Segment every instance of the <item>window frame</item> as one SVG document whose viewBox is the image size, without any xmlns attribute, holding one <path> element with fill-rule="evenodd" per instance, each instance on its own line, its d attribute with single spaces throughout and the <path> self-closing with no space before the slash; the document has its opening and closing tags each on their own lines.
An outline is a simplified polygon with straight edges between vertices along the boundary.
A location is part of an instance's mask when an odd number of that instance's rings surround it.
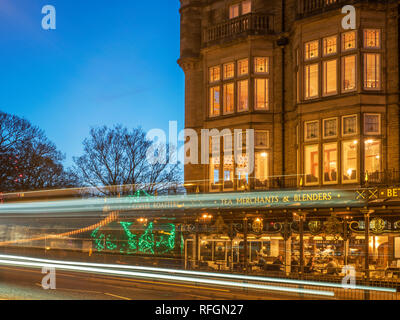
<svg viewBox="0 0 400 320">
<path fill-rule="evenodd" d="M 325 185 L 331 185 L 338 184 L 339 182 L 339 160 L 339 149 L 338 145 L 339 145 L 337 141 L 333 142 L 322 143 L 322 184 Z M 325 146 L 327 146 L 328 145 L 336 145 L 336 180 L 334 181 L 325 181 Z"/>
<path fill-rule="evenodd" d="M 249 110 L 250 97 L 249 92 L 250 94 L 249 87 L 249 79 L 247 78 L 245 79 L 244 79 L 237 81 L 237 101 L 236 112 L 239 113 L 248 112 Z M 241 92 L 240 87 L 240 83 L 244 83 L 242 82 L 247 82 L 247 107 L 246 109 L 240 110 L 240 96 Z"/>
<path fill-rule="evenodd" d="M 332 59 L 327 59 L 322 61 L 322 96 L 324 97 L 333 96 L 339 94 L 338 85 L 338 65 L 339 65 L 337 57 Z M 336 69 L 335 67 L 336 75 L 336 88 L 335 92 L 326 93 L 325 91 L 325 87 L 326 87 L 328 81 L 326 79 L 326 64 L 333 61 L 337 62 L 336 63 Z"/>
<path fill-rule="evenodd" d="M 354 50 L 357 50 L 358 46 L 357 47 L 358 37 L 358 30 L 353 30 L 349 31 L 343 32 L 341 34 L 341 52 L 344 53 L 350 52 Z M 350 33 L 354 33 L 355 35 L 355 47 L 353 48 L 346 49 L 345 47 L 344 38 L 345 34 L 349 34 Z"/>
<path fill-rule="evenodd" d="M 216 85 L 214 86 L 210 86 L 209 89 L 209 117 L 212 118 L 217 117 L 221 115 L 221 87 L 220 85 Z M 219 91 L 219 110 L 218 114 L 214 114 L 214 92 L 216 91 L 211 91 L 218 87 Z M 212 96 L 212 100 L 211 98 Z M 213 113 L 212 111 L 213 109 Z"/>
<path fill-rule="evenodd" d="M 221 112 L 219 113 L 223 115 L 234 114 L 235 112 L 235 83 L 236 82 L 233 81 L 229 82 L 223 83 L 222 88 L 223 86 L 222 104 L 222 114 Z M 233 103 L 232 101 L 233 106 L 232 111 L 228 112 L 226 110 L 226 100 L 227 96 L 226 91 L 226 87 L 230 85 L 234 86 L 233 87 Z"/>
<path fill-rule="evenodd" d="M 326 118 L 322 120 L 322 133 L 323 139 L 331 139 L 338 138 L 339 134 L 339 124 L 338 117 L 333 117 L 329 118 Z M 336 122 L 336 134 L 333 136 L 326 136 L 325 127 L 325 122 L 329 120 L 335 120 Z"/>
<path fill-rule="evenodd" d="M 382 55 L 381 53 L 373 52 L 364 52 L 363 55 L 363 89 L 367 91 L 378 91 L 382 90 Z M 367 56 L 370 55 L 378 56 L 379 57 L 374 60 L 379 62 L 379 69 L 377 73 L 375 70 L 375 74 L 379 77 L 377 83 L 378 81 L 379 86 L 375 88 L 369 87 L 366 86 L 367 76 Z"/>
<path fill-rule="evenodd" d="M 381 120 L 382 116 L 381 113 L 364 113 L 363 116 L 363 127 L 364 135 L 381 135 L 382 127 Z M 378 124 L 379 122 L 378 128 L 379 128 L 378 132 L 367 132 L 366 129 L 366 116 L 369 116 L 367 115 L 378 116 Z"/>
<path fill-rule="evenodd" d="M 363 30 L 363 48 L 366 49 L 378 49 L 378 50 L 382 48 L 382 29 L 378 28 L 366 28 L 364 29 Z M 379 41 L 379 46 L 368 46 L 366 42 L 367 42 L 366 33 L 367 31 L 371 31 L 370 30 L 378 31 L 379 33 L 378 37 Z"/>
<path fill-rule="evenodd" d="M 224 63 L 222 67 L 222 79 L 225 80 L 231 80 L 235 78 L 235 63 L 234 61 L 232 62 Z M 232 65 L 233 67 L 233 73 L 232 77 L 226 77 L 225 74 L 225 67 L 229 65 Z"/>
<path fill-rule="evenodd" d="M 341 86 L 340 84 L 341 93 L 345 93 L 354 92 L 358 90 L 358 56 L 355 52 L 354 54 L 344 55 L 341 58 L 341 71 L 340 80 Z M 345 65 L 344 60 L 349 57 L 351 57 L 351 56 L 355 57 L 355 63 L 354 61 L 355 67 L 355 87 L 352 89 L 345 89 L 344 87 Z"/>
<path fill-rule="evenodd" d="M 315 99 L 320 98 L 320 61 L 316 61 L 315 63 L 311 63 L 307 64 L 304 65 L 304 72 L 303 76 L 304 86 L 303 85 L 304 93 L 304 100 L 311 100 Z M 307 81 L 306 83 L 307 73 L 306 68 L 313 66 L 315 65 L 318 67 L 317 70 L 317 83 L 318 87 L 317 90 L 317 94 L 313 96 L 307 96 Z M 309 88 L 310 86 L 310 81 L 308 84 Z"/>
<path fill-rule="evenodd" d="M 261 129 L 263 130 L 256 129 L 254 133 L 256 136 L 258 132 L 259 133 L 266 133 L 267 137 L 267 145 L 265 146 L 257 146 L 256 143 L 254 144 L 254 148 L 257 149 L 270 149 L 270 132 L 269 130 Z M 256 142 L 256 137 L 253 138 L 255 138 L 255 142 Z"/>
<path fill-rule="evenodd" d="M 346 115 L 342 116 L 341 122 L 342 130 L 342 135 L 343 137 L 347 137 L 351 136 L 358 135 L 359 131 L 358 114 L 353 114 L 349 115 Z M 354 133 L 344 133 L 344 119 L 347 118 L 352 118 L 350 117 L 355 117 L 356 119 L 356 129 Z"/>
<path fill-rule="evenodd" d="M 373 142 L 379 142 L 379 170 L 376 172 L 382 172 L 382 163 L 383 165 L 382 158 L 382 139 L 378 138 L 377 139 L 371 138 L 367 138 L 365 139 L 364 140 L 364 145 L 363 143 L 364 149 L 364 175 L 367 171 L 365 167 L 366 167 L 366 149 L 367 147 L 366 142 L 369 140 L 373 140 Z M 374 173 L 372 172 L 368 172 L 368 174 Z"/>
<path fill-rule="evenodd" d="M 265 57 L 259 56 L 255 56 L 254 58 L 253 56 L 254 66 L 254 74 L 259 75 L 269 75 L 270 71 L 270 57 L 266 56 Z M 266 70 L 265 72 L 261 72 L 256 70 L 257 69 L 257 65 L 256 60 L 259 59 L 266 59 L 266 63 L 265 64 Z"/>
<path fill-rule="evenodd" d="M 229 6 L 228 11 L 228 15 L 230 20 L 233 19 L 237 18 L 241 15 L 240 12 L 241 11 L 240 8 L 240 2 L 236 3 L 234 3 L 230 5 Z M 231 16 L 231 8 L 235 8 L 233 7 L 237 7 L 237 16 Z"/>
<path fill-rule="evenodd" d="M 334 34 L 336 35 L 327 36 L 322 38 L 322 58 L 329 57 L 336 55 L 339 53 L 338 36 L 338 34 Z M 325 55 L 325 40 L 329 38 L 336 38 L 336 51 L 333 53 L 326 53 Z"/>
<path fill-rule="evenodd" d="M 265 78 L 254 78 L 254 110 L 257 111 L 269 111 L 270 109 L 270 83 L 269 78 L 263 77 Z M 264 80 L 265 82 L 266 88 L 266 108 L 258 108 L 257 105 L 257 81 L 259 80 Z"/>
<path fill-rule="evenodd" d="M 360 175 L 360 146 L 359 148 L 360 143 L 360 139 L 357 138 L 353 140 L 342 140 L 341 143 L 341 171 L 340 169 L 341 177 L 341 183 L 344 184 L 352 184 L 357 183 L 361 180 L 359 179 Z M 356 171 L 357 169 L 356 175 L 356 179 L 350 180 L 345 180 L 343 179 L 344 175 L 344 171 L 345 167 L 344 163 L 344 158 L 345 154 L 344 149 L 344 144 L 347 143 L 352 142 L 354 145 L 354 141 L 357 141 L 356 145 L 357 150 L 356 151 L 356 157 L 357 155 L 356 162 Z"/>
<path fill-rule="evenodd" d="M 320 144 L 316 143 L 317 144 L 307 144 L 303 146 L 303 157 L 304 161 L 303 165 L 304 181 L 304 185 L 307 186 L 315 186 L 320 184 L 320 173 L 321 169 L 320 148 Z M 306 167 L 307 161 L 306 156 L 307 152 L 307 148 L 311 148 L 313 147 L 317 147 L 318 167 L 317 174 L 318 174 L 317 181 L 315 182 L 307 182 L 307 176 Z"/>
<path fill-rule="evenodd" d="M 208 72 L 209 82 L 210 84 L 214 84 L 221 81 L 221 67 L 220 65 L 217 65 L 209 67 L 209 74 Z M 217 80 L 212 79 L 213 76 L 214 79 L 214 72 L 212 77 L 211 76 L 211 70 L 215 70 L 213 69 L 219 69 L 219 79 Z"/>
<path fill-rule="evenodd" d="M 320 39 L 315 39 L 317 40 L 312 40 L 304 42 L 304 56 L 303 54 L 304 61 L 311 61 L 317 59 L 319 59 L 321 55 L 320 52 Z M 307 45 L 314 42 L 318 43 L 317 44 L 317 55 L 315 57 L 311 57 L 307 58 Z"/>
<path fill-rule="evenodd" d="M 311 120 L 309 121 L 305 121 L 304 124 L 304 141 L 309 142 L 314 141 L 318 141 L 320 137 L 320 120 Z M 307 135 L 307 125 L 313 123 L 317 123 L 317 130 L 318 134 L 317 137 L 313 138 L 308 138 Z"/>
<path fill-rule="evenodd" d="M 250 65 L 249 62 L 249 58 L 245 58 L 237 60 L 237 78 L 239 78 L 249 76 L 249 69 Z M 247 61 L 247 73 L 241 74 L 240 70 L 240 66 L 238 65 L 243 61 Z"/>
</svg>

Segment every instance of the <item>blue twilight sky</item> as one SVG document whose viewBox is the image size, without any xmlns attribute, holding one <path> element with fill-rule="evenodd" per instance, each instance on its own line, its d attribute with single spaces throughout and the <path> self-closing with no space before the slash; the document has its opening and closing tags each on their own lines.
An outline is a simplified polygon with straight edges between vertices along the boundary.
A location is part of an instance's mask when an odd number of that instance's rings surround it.
<svg viewBox="0 0 400 320">
<path fill-rule="evenodd" d="M 81 155 L 83 138 L 87 137 L 91 126 L 122 124 L 129 127 L 140 126 L 147 131 L 153 128 L 168 130 L 168 120 L 178 120 L 178 131 L 184 127 L 184 75 L 176 62 L 179 57 L 179 0 L 155 0 L 151 2 L 130 0 L 0 0 L 0 110 L 23 117 L 43 129 L 48 137 L 67 157 L 66 166 L 72 165 L 72 157 Z M 49 4 L 56 8 L 56 30 L 43 30 L 41 24 L 43 16 L 42 7 Z"/>
</svg>

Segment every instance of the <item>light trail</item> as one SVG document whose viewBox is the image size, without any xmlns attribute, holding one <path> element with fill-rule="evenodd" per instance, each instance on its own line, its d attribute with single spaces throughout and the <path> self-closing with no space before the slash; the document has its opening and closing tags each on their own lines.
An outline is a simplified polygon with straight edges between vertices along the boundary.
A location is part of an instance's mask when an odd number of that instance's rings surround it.
<svg viewBox="0 0 400 320">
<path fill-rule="evenodd" d="M 252 276 L 217 273 L 213 273 L 197 271 L 192 271 L 175 269 L 135 266 L 131 266 L 112 264 L 106 264 L 90 263 L 66 261 L 42 259 L 19 256 L 1 255 L 0 253 L 0 258 L 32 261 L 68 265 L 77 265 L 91 267 L 99 267 L 114 268 L 147 271 L 170 273 L 178 274 L 202 276 L 220 278 L 227 278 L 231 279 L 253 281 L 272 282 L 297 285 L 320 286 L 322 287 L 339 288 L 343 289 L 343 285 L 335 283 L 311 281 L 265 277 Z M 396 293 L 396 289 L 392 288 L 373 287 L 367 286 L 356 285 L 351 289 L 360 290 L 370 290 L 374 291 Z"/>
<path fill-rule="evenodd" d="M 86 272 L 100 274 L 108 274 L 138 278 L 160 279 L 181 282 L 190 282 L 227 287 L 245 288 L 269 291 L 275 291 L 295 293 L 324 296 L 334 297 L 334 292 L 330 291 L 324 291 L 309 289 L 293 288 L 245 283 L 231 282 L 218 280 L 199 278 L 178 276 L 149 273 L 142 273 L 130 271 L 114 270 L 101 268 L 85 267 L 79 267 L 75 265 L 41 263 L 6 260 L 0 260 L 0 265 L 7 265 L 27 267 L 38 267 L 57 268 L 63 270 L 67 270 L 79 272 Z"/>
</svg>

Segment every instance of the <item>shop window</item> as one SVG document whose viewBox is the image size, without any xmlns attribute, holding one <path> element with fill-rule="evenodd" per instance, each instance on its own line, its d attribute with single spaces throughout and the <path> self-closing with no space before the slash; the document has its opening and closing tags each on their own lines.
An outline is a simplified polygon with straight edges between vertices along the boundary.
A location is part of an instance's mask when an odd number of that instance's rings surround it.
<svg viewBox="0 0 400 320">
<path fill-rule="evenodd" d="M 305 68 L 305 98 L 307 99 L 314 98 L 319 96 L 319 81 L 318 77 L 319 71 L 319 65 L 318 63 L 316 64 L 306 65 Z"/>
<path fill-rule="evenodd" d="M 229 114 L 234 112 L 234 83 L 226 83 L 228 84 L 224 84 L 223 106 L 224 110 L 224 114 Z"/>
<path fill-rule="evenodd" d="M 248 67 L 249 67 L 248 63 L 248 59 L 243 59 L 238 61 L 238 76 L 241 76 L 248 75 Z"/>
<path fill-rule="evenodd" d="M 232 61 L 232 63 L 228 63 L 223 65 L 223 78 L 226 79 L 232 79 L 234 76 L 235 69 L 235 65 Z"/>
<path fill-rule="evenodd" d="M 342 183 L 353 183 L 358 181 L 358 139 L 353 141 L 343 141 L 342 144 Z"/>
<path fill-rule="evenodd" d="M 248 80 L 238 81 L 238 110 L 239 112 L 248 110 Z"/>
<path fill-rule="evenodd" d="M 379 173 L 381 170 L 381 140 L 372 139 L 368 139 L 364 141 L 365 153 L 364 151 L 365 156 L 365 160 L 364 165 L 365 171 L 368 172 L 369 178 L 373 179 L 374 175 L 375 174 Z"/>
<path fill-rule="evenodd" d="M 269 89 L 268 91 L 269 80 L 267 79 L 255 79 L 255 109 L 258 110 L 268 110 L 269 108 Z"/>
<path fill-rule="evenodd" d="M 356 31 L 351 31 L 342 34 L 342 51 L 347 51 L 351 50 L 356 49 Z"/>
<path fill-rule="evenodd" d="M 312 41 L 305 43 L 305 60 L 307 60 L 314 59 L 319 57 L 319 41 L 317 40 L 313 41 Z"/>
<path fill-rule="evenodd" d="M 381 134 L 381 125 L 380 114 L 364 114 L 364 133 L 367 134 L 372 134 L 377 135 Z"/>
<path fill-rule="evenodd" d="M 209 79 L 210 83 L 212 83 L 220 80 L 220 66 L 214 66 L 216 67 L 211 67 L 209 70 Z"/>
<path fill-rule="evenodd" d="M 356 89 L 356 55 L 352 55 L 348 56 L 342 57 L 342 91 L 346 92 L 347 91 L 352 91 Z"/>
<path fill-rule="evenodd" d="M 334 60 L 324 61 L 323 64 L 323 95 L 329 95 L 336 94 L 337 92 L 337 61 L 336 59 Z"/>
<path fill-rule="evenodd" d="M 305 139 L 306 141 L 315 140 L 319 138 L 319 121 L 312 121 L 310 122 L 305 122 Z"/>
<path fill-rule="evenodd" d="M 332 37 L 327 37 L 323 39 L 323 56 L 325 56 L 332 55 L 337 53 L 337 36 L 330 36 Z"/>
<path fill-rule="evenodd" d="M 346 116 L 342 117 L 342 133 L 344 136 L 349 135 L 353 135 L 358 133 L 357 127 L 357 115 L 349 115 L 351 116 Z"/>
<path fill-rule="evenodd" d="M 229 18 L 231 19 L 235 18 L 239 16 L 239 4 L 234 4 L 236 5 L 231 5 L 229 8 Z"/>
<path fill-rule="evenodd" d="M 337 158 L 338 154 L 337 149 L 337 143 L 331 143 L 329 144 L 324 144 L 323 147 L 323 180 L 324 184 L 330 184 L 337 183 L 338 181 L 338 167 Z"/>
<path fill-rule="evenodd" d="M 255 67 L 255 73 L 267 73 L 269 72 L 269 68 L 268 61 L 269 61 L 268 57 L 258 57 L 253 59 L 255 64 L 254 69 Z"/>
<path fill-rule="evenodd" d="M 379 29 L 365 29 L 364 32 L 364 48 L 367 48 L 378 49 L 381 47 L 380 34 L 381 34 Z"/>
<path fill-rule="evenodd" d="M 210 90 L 210 116 L 218 116 L 220 113 L 220 87 L 218 86 L 214 87 L 211 87 Z"/>
<path fill-rule="evenodd" d="M 381 55 L 379 54 L 371 53 L 368 53 L 364 54 L 364 88 L 367 89 L 374 89 L 379 90 L 381 87 Z"/>
<path fill-rule="evenodd" d="M 324 119 L 323 122 L 323 137 L 326 138 L 333 138 L 337 137 L 338 125 L 338 119 L 336 118 L 332 118 L 328 119 Z"/>
<path fill-rule="evenodd" d="M 268 186 L 268 177 L 269 173 L 268 166 L 268 159 L 269 159 L 267 151 L 256 151 L 255 154 L 255 188 L 258 189 L 263 188 L 267 188 Z"/>
<path fill-rule="evenodd" d="M 304 151 L 305 157 L 305 184 L 308 185 L 314 185 L 319 183 L 319 146 L 317 145 L 307 145 L 309 146 L 305 146 L 305 153 Z"/>
</svg>

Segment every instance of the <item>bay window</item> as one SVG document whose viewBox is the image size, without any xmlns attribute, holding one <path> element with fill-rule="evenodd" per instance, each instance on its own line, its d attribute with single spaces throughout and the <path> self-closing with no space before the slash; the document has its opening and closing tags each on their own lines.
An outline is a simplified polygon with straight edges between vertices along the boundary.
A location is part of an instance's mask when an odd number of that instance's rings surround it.
<svg viewBox="0 0 400 320">
<path fill-rule="evenodd" d="M 337 137 L 338 119 L 336 118 L 331 118 L 329 119 L 324 119 L 323 122 L 323 137 L 326 138 L 333 138 Z"/>
<path fill-rule="evenodd" d="M 380 114 L 364 114 L 364 133 L 367 134 L 372 134 L 377 135 L 381 134 L 381 125 Z"/>
<path fill-rule="evenodd" d="M 380 30 L 378 29 L 365 29 L 364 32 L 364 48 L 367 48 L 378 49 L 381 47 L 380 34 Z"/>
<path fill-rule="evenodd" d="M 234 112 L 234 83 L 226 83 L 228 84 L 224 84 L 223 106 L 224 114 L 229 114 Z"/>
<path fill-rule="evenodd" d="M 327 95 L 336 94 L 337 92 L 337 61 L 336 59 L 334 60 L 324 61 L 323 64 L 323 95 Z"/>
<path fill-rule="evenodd" d="M 305 68 L 305 98 L 308 99 L 316 97 L 318 97 L 319 93 L 319 81 L 318 77 L 319 73 L 319 65 L 317 62 L 316 64 L 306 65 Z"/>
<path fill-rule="evenodd" d="M 352 141 L 343 141 L 342 144 L 342 183 L 353 183 L 358 181 L 358 140 L 354 140 Z"/>
<path fill-rule="evenodd" d="M 351 115 L 349 116 L 343 116 L 342 119 L 342 135 L 345 136 L 357 134 L 358 132 L 357 127 L 358 129 L 357 120 L 357 115 Z"/>
<path fill-rule="evenodd" d="M 220 80 L 220 66 L 214 66 L 216 67 L 211 67 L 209 70 L 209 79 L 210 83 L 212 83 Z"/>
<path fill-rule="evenodd" d="M 254 59 L 254 65 L 255 73 L 267 73 L 269 72 L 268 59 L 269 61 L 268 57 L 257 57 L 255 58 Z"/>
<path fill-rule="evenodd" d="M 370 177 L 375 173 L 381 171 L 381 140 L 373 139 L 368 139 L 364 141 L 364 154 L 365 158 L 364 165 L 365 172 L 367 172 Z"/>
<path fill-rule="evenodd" d="M 255 79 L 255 109 L 258 110 L 268 110 L 269 108 L 269 94 L 268 85 L 269 83 L 268 79 L 263 78 L 265 79 Z"/>
<path fill-rule="evenodd" d="M 319 56 L 319 40 L 315 40 L 313 41 L 312 41 L 305 43 L 305 60 L 309 60 L 311 59 L 318 58 Z"/>
<path fill-rule="evenodd" d="M 249 170 L 248 162 L 248 158 L 247 154 L 241 154 L 243 155 L 239 155 L 238 160 L 237 166 L 238 184 L 238 189 L 245 189 L 248 187 L 249 179 L 249 174 L 248 170 Z"/>
<path fill-rule="evenodd" d="M 305 173 L 305 184 L 308 185 L 315 185 L 319 183 L 319 145 L 308 145 L 304 147 L 305 149 L 304 153 Z"/>
<path fill-rule="evenodd" d="M 311 121 L 309 122 L 305 122 L 305 140 L 307 141 L 314 140 L 319 138 L 319 121 Z"/>
<path fill-rule="evenodd" d="M 356 49 L 356 31 L 351 31 L 342 34 L 342 51 L 347 51 L 351 50 Z"/>
<path fill-rule="evenodd" d="M 210 116 L 218 116 L 220 113 L 220 86 L 210 87 Z"/>
<path fill-rule="evenodd" d="M 338 171 L 337 154 L 338 156 L 337 147 L 337 143 L 331 143 L 327 144 L 323 144 L 323 180 L 324 184 L 333 184 L 338 182 L 338 177 L 337 173 Z"/>
<path fill-rule="evenodd" d="M 323 56 L 327 56 L 329 55 L 336 54 L 337 52 L 337 36 L 330 36 L 332 37 L 327 37 L 323 39 Z"/>
<path fill-rule="evenodd" d="M 269 176 L 268 161 L 269 157 L 268 156 L 268 152 L 264 150 L 265 151 L 255 151 L 255 188 L 267 188 L 268 186 L 268 174 Z"/>
<path fill-rule="evenodd" d="M 243 59 L 238 61 L 238 76 L 248 75 L 248 59 Z"/>
<path fill-rule="evenodd" d="M 228 63 L 223 65 L 223 76 L 224 80 L 228 79 L 232 79 L 234 77 L 235 65 L 233 62 L 232 63 Z"/>
</svg>

